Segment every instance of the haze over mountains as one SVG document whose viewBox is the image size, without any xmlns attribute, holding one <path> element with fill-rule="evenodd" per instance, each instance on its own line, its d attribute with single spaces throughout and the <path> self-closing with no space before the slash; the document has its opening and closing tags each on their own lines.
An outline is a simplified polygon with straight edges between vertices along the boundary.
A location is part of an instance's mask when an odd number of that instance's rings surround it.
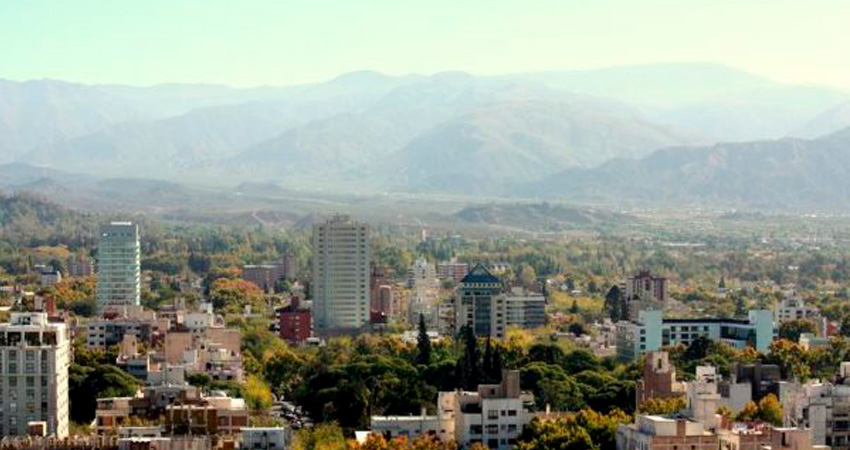
<svg viewBox="0 0 850 450">
<path fill-rule="evenodd" d="M 825 87 L 777 83 L 717 64 L 677 63 L 583 71 L 534 73 L 485 78 L 457 72 L 397 77 L 358 71 L 315 85 L 242 89 L 211 85 L 163 85 L 144 88 L 112 85 L 90 86 L 54 81 L 0 82 L 0 162 L 17 162 L 103 178 L 154 178 L 192 185 L 234 186 L 244 182 L 258 182 L 307 191 L 378 193 L 449 194 L 463 196 L 522 196 L 564 198 L 578 202 L 699 201 L 768 207 L 830 203 L 849 206 L 843 180 L 850 167 L 848 133 L 835 133 L 850 126 L 850 94 Z M 64 188 L 74 177 L 53 175 L 43 177 Z"/>
</svg>

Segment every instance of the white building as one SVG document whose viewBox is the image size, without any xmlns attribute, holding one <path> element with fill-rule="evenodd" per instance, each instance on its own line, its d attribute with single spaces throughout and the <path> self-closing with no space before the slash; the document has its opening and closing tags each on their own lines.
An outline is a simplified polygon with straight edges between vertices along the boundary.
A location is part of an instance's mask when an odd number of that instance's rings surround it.
<svg viewBox="0 0 850 450">
<path fill-rule="evenodd" d="M 800 297 L 790 297 L 782 300 L 782 301 L 777 307 L 774 312 L 774 318 L 777 323 L 781 323 L 787 321 L 801 319 L 816 319 L 819 314 L 819 310 L 816 308 L 806 306 L 804 300 Z"/>
<path fill-rule="evenodd" d="M 102 311 L 107 306 L 140 305 L 140 247 L 138 226 L 129 222 L 113 222 L 101 227 L 97 253 L 97 299 L 98 309 Z"/>
<path fill-rule="evenodd" d="M 504 329 L 511 327 L 516 327 L 530 329 L 542 327 L 546 325 L 545 298 L 542 294 L 524 291 L 522 288 L 514 287 L 509 293 L 503 294 L 505 301 Z"/>
<path fill-rule="evenodd" d="M 786 394 L 782 400 L 787 420 L 793 425 L 806 427 L 811 429 L 813 443 L 817 445 L 827 445 L 834 449 L 843 450 L 850 450 L 850 362 L 843 362 L 840 366 L 839 373 L 836 382 L 827 382 L 811 381 L 801 386 L 797 385 L 793 393 Z"/>
<path fill-rule="evenodd" d="M 241 428 L 240 437 L 240 449 L 245 450 L 282 450 L 286 448 L 288 434 L 288 429 L 283 427 L 253 427 L 249 428 Z"/>
<path fill-rule="evenodd" d="M 0 324 L 0 436 L 26 435 L 28 423 L 40 421 L 47 422 L 47 434 L 62 438 L 68 436 L 69 416 L 68 381 L 69 357 L 69 338 L 65 323 L 49 323 L 46 313 L 24 313 L 12 312 L 9 323 Z"/>
<path fill-rule="evenodd" d="M 528 424 L 536 414 L 528 409 L 533 403 L 533 395 L 520 391 L 519 371 L 504 371 L 501 384 L 491 385 L 479 385 L 476 392 L 460 391 L 440 392 L 438 396 L 436 416 L 427 416 L 424 411 L 418 416 L 373 416 L 371 421 L 372 432 L 379 433 L 392 437 L 401 436 L 412 438 L 422 434 L 433 434 L 445 441 L 454 441 L 462 448 L 477 442 L 482 443 L 492 450 L 505 450 L 514 447 L 524 426 Z"/>
<path fill-rule="evenodd" d="M 368 227 L 351 219 L 347 216 L 338 215 L 324 223 L 314 225 L 313 230 L 312 244 L 314 251 L 312 266 L 312 275 L 313 311 L 316 331 L 320 333 L 332 331 L 355 332 L 364 328 L 370 321 L 370 247 Z"/>
</svg>

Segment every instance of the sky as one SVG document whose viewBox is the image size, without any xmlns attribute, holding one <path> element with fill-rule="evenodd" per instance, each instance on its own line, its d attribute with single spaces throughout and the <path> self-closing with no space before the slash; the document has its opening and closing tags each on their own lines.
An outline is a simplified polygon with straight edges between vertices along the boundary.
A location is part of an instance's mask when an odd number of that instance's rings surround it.
<svg viewBox="0 0 850 450">
<path fill-rule="evenodd" d="M 87 83 L 153 84 L 166 82 L 215 83 L 243 86 L 296 84 L 328 80 L 344 72 L 368 69 L 395 75 L 460 70 L 483 76 L 542 70 L 571 70 L 661 62 L 692 61 L 719 62 L 779 81 L 814 83 L 850 88 L 850 0 L 284 0 L 5 0 L 0 3 L 0 78 L 18 80 L 50 78 Z"/>
</svg>

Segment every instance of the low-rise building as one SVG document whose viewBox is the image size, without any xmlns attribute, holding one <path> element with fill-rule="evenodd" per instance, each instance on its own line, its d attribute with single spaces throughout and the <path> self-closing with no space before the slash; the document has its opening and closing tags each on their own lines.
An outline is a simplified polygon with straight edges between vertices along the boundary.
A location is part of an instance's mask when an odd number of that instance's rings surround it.
<svg viewBox="0 0 850 450">
<path fill-rule="evenodd" d="M 667 346 L 682 345 L 686 346 L 701 337 L 723 342 L 737 348 L 752 347 L 761 352 L 767 352 L 774 335 L 774 324 L 771 312 L 766 310 L 756 310 L 750 311 L 746 320 L 705 318 L 685 319 L 663 319 L 661 310 L 646 310 L 639 313 L 637 321 L 621 321 L 617 323 L 617 342 L 618 358 L 631 361 L 648 351 L 655 351 Z"/>
<path fill-rule="evenodd" d="M 248 426 L 249 412 L 245 401 L 240 398 L 233 398 L 222 394 L 208 397 L 202 397 L 199 402 L 185 403 L 176 403 L 168 405 L 165 409 L 164 422 L 164 433 L 209 435 L 222 434 L 231 435 L 240 433 L 241 429 Z"/>
<path fill-rule="evenodd" d="M 255 427 L 240 429 L 240 450 L 282 450 L 288 448 L 289 434 L 289 429 L 282 427 Z"/>
<path fill-rule="evenodd" d="M 520 391 L 519 371 L 504 371 L 501 384 L 487 385 L 479 385 L 476 392 L 462 391 L 440 392 L 437 401 L 437 416 L 428 416 L 424 411 L 418 416 L 372 416 L 372 431 L 392 437 L 399 436 L 415 437 L 422 434 L 434 434 L 442 440 L 457 442 L 459 446 L 464 447 L 476 443 L 480 443 L 493 450 L 505 450 L 514 447 L 524 426 L 528 424 L 536 414 L 531 409 L 534 403 L 533 395 Z"/>
</svg>

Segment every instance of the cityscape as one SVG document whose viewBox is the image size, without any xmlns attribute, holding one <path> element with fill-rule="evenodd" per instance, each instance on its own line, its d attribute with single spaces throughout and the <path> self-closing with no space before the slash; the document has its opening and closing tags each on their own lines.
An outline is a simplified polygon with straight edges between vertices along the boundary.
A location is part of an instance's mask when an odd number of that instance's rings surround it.
<svg viewBox="0 0 850 450">
<path fill-rule="evenodd" d="M 96 0 L 0 2 L 0 411 L 0 450 L 850 450 L 850 3 L 831 0 L 596 1 L 290 0 L 104 2 Z"/>
</svg>

